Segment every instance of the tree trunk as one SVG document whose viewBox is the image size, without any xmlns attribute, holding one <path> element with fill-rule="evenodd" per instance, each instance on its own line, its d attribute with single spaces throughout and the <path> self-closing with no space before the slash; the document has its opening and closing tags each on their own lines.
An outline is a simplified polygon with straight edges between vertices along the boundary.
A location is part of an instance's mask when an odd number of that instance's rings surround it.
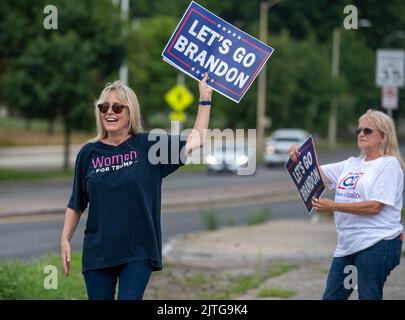
<svg viewBox="0 0 405 320">
<path fill-rule="evenodd" d="M 50 118 L 49 120 L 48 118 L 48 123 L 47 134 L 49 135 L 53 135 L 54 131 L 54 126 L 55 120 L 54 118 Z"/>
<path fill-rule="evenodd" d="M 66 119 L 65 118 L 64 125 L 64 157 L 63 168 L 64 170 L 68 170 L 69 168 L 70 148 L 71 130 L 70 125 Z"/>
</svg>

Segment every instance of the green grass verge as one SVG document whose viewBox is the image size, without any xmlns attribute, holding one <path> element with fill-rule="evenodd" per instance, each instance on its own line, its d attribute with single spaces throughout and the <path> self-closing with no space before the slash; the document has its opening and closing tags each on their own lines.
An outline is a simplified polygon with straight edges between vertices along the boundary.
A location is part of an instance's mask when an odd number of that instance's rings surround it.
<svg viewBox="0 0 405 320">
<path fill-rule="evenodd" d="M 270 277 L 274 277 L 290 270 L 296 266 L 281 264 L 272 264 L 266 267 L 262 266 L 246 274 L 228 274 L 227 270 L 216 270 L 194 267 L 173 263 L 169 264 L 165 263 L 163 272 L 154 273 L 146 292 L 145 299 L 173 299 L 177 300 L 194 299 L 233 299 L 250 290 L 257 288 Z M 83 300 L 87 299 L 85 284 L 81 271 L 81 253 L 74 252 L 72 256 L 72 261 L 70 274 L 67 278 L 63 274 L 63 269 L 58 255 L 47 256 L 37 260 L 28 262 L 8 261 L 0 263 L 0 299 L 15 300 Z M 45 270 L 48 265 L 56 269 L 54 280 L 50 280 L 51 274 Z M 47 284 L 54 284 L 56 289 L 47 289 Z"/>
<path fill-rule="evenodd" d="M 270 208 L 264 208 L 251 215 L 248 220 L 248 225 L 253 225 L 262 224 L 266 222 L 270 219 L 272 214 Z"/>
<path fill-rule="evenodd" d="M 73 169 L 63 170 L 46 170 L 38 169 L 40 170 L 12 169 L 0 168 L 0 182 L 3 181 L 41 181 L 55 179 L 65 179 L 69 182 L 73 177 L 74 173 Z M 194 172 L 201 171 L 205 170 L 205 166 L 201 165 L 190 165 L 182 167 L 177 171 L 182 172 Z"/>
<path fill-rule="evenodd" d="M 62 178 L 70 181 L 73 176 L 73 169 L 65 170 L 28 170 L 8 169 L 0 168 L 0 181 L 32 181 L 58 179 Z"/>
<path fill-rule="evenodd" d="M 0 128 L 4 129 L 8 129 L 19 130 L 23 131 L 27 130 L 27 122 L 23 118 L 11 117 L 5 118 L 0 118 Z M 30 122 L 29 130 L 39 132 L 46 132 L 48 128 L 48 121 L 39 119 L 35 119 Z M 54 127 L 55 133 L 60 133 L 64 130 L 61 121 L 55 121 Z"/>
<path fill-rule="evenodd" d="M 336 143 L 335 147 L 333 147 L 326 142 L 316 142 L 316 148 L 317 152 L 322 153 L 333 151 L 343 150 L 357 147 L 357 144 L 356 139 L 353 139 L 353 141 L 341 141 Z"/>
<path fill-rule="evenodd" d="M 188 164 L 179 168 L 176 172 L 177 173 L 194 172 L 204 172 L 206 169 L 206 165 L 204 164 Z"/>
<path fill-rule="evenodd" d="M 289 298 L 295 295 L 296 295 L 296 291 L 292 290 L 287 290 L 275 288 L 265 288 L 261 290 L 260 290 L 258 294 L 258 297 L 265 298 L 273 298 L 271 297 L 278 298 Z"/>
<path fill-rule="evenodd" d="M 220 225 L 220 220 L 218 211 L 214 209 L 208 209 L 200 211 L 200 215 L 201 219 L 205 230 L 212 231 L 219 229 Z"/>
<path fill-rule="evenodd" d="M 36 299 L 41 300 L 68 300 L 87 299 L 86 291 L 84 281 L 81 272 L 81 254 L 75 252 L 72 256 L 71 271 L 68 277 L 64 276 L 62 267 L 58 256 L 49 256 L 33 262 L 25 263 L 9 261 L 0 264 L 0 299 L 16 300 L 19 299 L 32 300 Z M 56 266 L 57 274 L 56 281 L 50 279 L 51 272 L 46 272 L 45 266 Z M 56 285 L 57 289 L 46 289 L 46 284 L 51 284 Z"/>
</svg>

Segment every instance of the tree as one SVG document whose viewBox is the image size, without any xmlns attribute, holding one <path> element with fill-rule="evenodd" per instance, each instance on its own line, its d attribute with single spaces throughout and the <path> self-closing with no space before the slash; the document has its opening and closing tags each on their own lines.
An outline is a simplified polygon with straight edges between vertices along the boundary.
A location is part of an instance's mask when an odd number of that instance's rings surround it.
<svg viewBox="0 0 405 320">
<path fill-rule="evenodd" d="M 24 111 L 50 119 L 60 117 L 64 123 L 65 150 L 64 169 L 69 166 L 69 151 L 71 131 L 76 128 L 93 128 L 92 116 L 94 108 L 95 92 L 99 92 L 109 75 L 118 70 L 126 50 L 122 30 L 123 26 L 120 16 L 119 8 L 113 6 L 110 0 L 95 1 L 89 0 L 76 0 L 64 1 L 60 0 L 53 3 L 58 8 L 58 30 L 42 30 L 35 37 L 31 39 L 22 53 L 11 63 L 6 76 L 7 101 L 9 105 Z"/>
</svg>

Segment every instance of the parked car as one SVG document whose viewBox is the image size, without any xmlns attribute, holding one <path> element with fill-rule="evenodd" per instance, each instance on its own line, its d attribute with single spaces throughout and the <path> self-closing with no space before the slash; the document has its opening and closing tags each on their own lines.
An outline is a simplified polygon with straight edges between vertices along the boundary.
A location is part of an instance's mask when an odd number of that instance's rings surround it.
<svg viewBox="0 0 405 320">
<path fill-rule="evenodd" d="M 309 137 L 309 133 L 301 129 L 292 129 L 286 128 L 274 131 L 272 135 L 266 140 L 265 145 L 264 157 L 263 157 L 265 165 L 270 166 L 282 165 L 287 161 L 289 157 L 288 152 L 289 147 L 294 144 L 300 145 Z"/>
<path fill-rule="evenodd" d="M 233 148 L 226 148 L 226 144 L 216 148 L 215 148 L 206 156 L 205 160 L 207 167 L 207 174 L 213 174 L 221 172 L 228 172 L 237 173 L 238 168 L 245 168 L 248 166 L 249 162 L 255 160 L 249 158 L 248 146 L 246 144 L 242 145 L 234 145 Z"/>
</svg>

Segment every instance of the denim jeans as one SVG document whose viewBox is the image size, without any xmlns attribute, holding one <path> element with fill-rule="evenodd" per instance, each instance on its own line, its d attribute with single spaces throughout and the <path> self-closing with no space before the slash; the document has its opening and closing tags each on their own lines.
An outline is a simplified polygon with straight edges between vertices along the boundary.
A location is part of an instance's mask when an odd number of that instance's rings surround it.
<svg viewBox="0 0 405 320">
<path fill-rule="evenodd" d="M 360 300 L 382 300 L 384 283 L 392 270 L 400 263 L 402 243 L 402 235 L 390 240 L 382 240 L 370 247 L 350 255 L 342 257 L 334 257 L 329 272 L 325 291 L 323 297 L 324 300 L 345 300 L 349 298 L 356 284 L 348 281 L 349 275 L 352 280 L 356 269 L 358 294 Z"/>
<path fill-rule="evenodd" d="M 144 260 L 140 260 L 125 264 L 112 267 L 94 270 L 90 270 L 83 273 L 86 285 L 89 300 L 114 300 L 117 281 L 119 281 L 118 300 L 141 300 L 151 275 L 152 269 L 148 261 Z"/>
</svg>

